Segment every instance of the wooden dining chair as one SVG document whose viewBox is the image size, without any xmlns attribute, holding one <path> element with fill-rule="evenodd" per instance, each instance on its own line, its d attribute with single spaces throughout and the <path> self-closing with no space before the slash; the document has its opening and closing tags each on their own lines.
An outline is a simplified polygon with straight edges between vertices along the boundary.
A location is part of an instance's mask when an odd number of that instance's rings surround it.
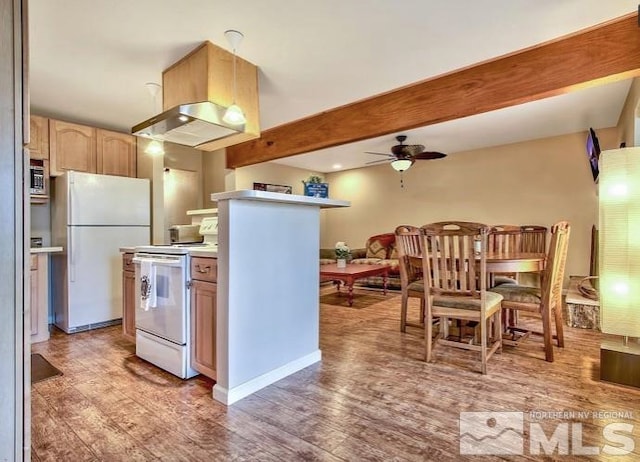
<svg viewBox="0 0 640 462">
<path fill-rule="evenodd" d="M 400 328 L 401 332 L 406 332 L 406 325 L 423 328 L 424 324 L 425 309 L 424 282 L 422 276 L 422 257 L 420 228 L 408 225 L 402 225 L 395 228 L 396 243 L 399 265 L 401 284 L 401 317 Z M 411 297 L 420 299 L 420 317 L 418 322 L 409 322 L 407 318 L 408 316 L 408 301 Z"/>
<path fill-rule="evenodd" d="M 551 229 L 551 237 L 544 270 L 541 277 L 542 281 L 541 287 L 535 287 L 516 284 L 504 284 L 491 288 L 491 291 L 501 294 L 504 298 L 502 303 L 503 309 L 536 313 L 541 316 L 542 332 L 522 327 L 517 324 L 507 325 L 507 330 L 513 333 L 514 339 L 504 339 L 505 344 L 516 346 L 528 339 L 531 334 L 542 335 L 544 340 L 545 359 L 551 363 L 554 359 L 553 342 L 555 338 L 558 347 L 564 347 L 562 311 L 561 299 L 570 232 L 570 226 L 568 222 L 562 221 L 555 224 Z M 554 317 L 556 334 L 552 333 L 551 317 Z M 518 334 L 522 335 L 516 338 Z"/>
<path fill-rule="evenodd" d="M 547 235 L 548 231 L 547 227 L 536 225 L 521 225 L 521 245 L 520 250 L 523 252 L 542 253 L 546 252 Z"/>
<path fill-rule="evenodd" d="M 495 225 L 491 227 L 488 238 L 488 252 L 511 253 L 521 251 L 522 231 L 520 225 Z M 507 283 L 517 283 L 517 275 L 512 273 L 498 273 L 491 275 L 492 281 L 492 286 Z"/>
<path fill-rule="evenodd" d="M 487 290 L 486 258 L 489 229 L 485 224 L 465 222 L 441 222 L 424 225 L 420 229 L 423 240 L 422 248 L 426 250 L 423 256 L 423 272 L 425 283 L 426 307 L 426 319 L 440 318 L 440 326 L 438 334 L 433 339 L 433 324 L 425 321 L 425 360 L 431 362 L 434 347 L 438 344 L 480 352 L 482 374 L 487 374 L 487 360 L 497 351 L 501 349 L 501 304 L 502 296 Z M 479 345 L 473 342 L 451 341 L 448 335 L 448 324 L 450 319 L 477 322 L 480 333 Z M 477 239 L 481 242 L 479 255 L 474 252 L 474 243 Z M 490 325 L 493 335 L 489 340 Z"/>
</svg>

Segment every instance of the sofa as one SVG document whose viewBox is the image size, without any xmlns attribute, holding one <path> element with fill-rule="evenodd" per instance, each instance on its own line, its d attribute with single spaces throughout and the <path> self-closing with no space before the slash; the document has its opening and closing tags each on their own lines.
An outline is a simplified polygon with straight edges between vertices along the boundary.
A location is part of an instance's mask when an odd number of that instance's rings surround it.
<svg viewBox="0 0 640 462">
<path fill-rule="evenodd" d="M 390 266 L 389 273 L 387 279 L 387 288 L 393 290 L 400 290 L 401 288 L 399 265 L 395 243 L 395 233 L 384 233 L 386 234 L 375 235 L 368 238 L 364 248 L 356 248 L 351 250 L 351 259 L 347 262 L 350 264 L 373 264 L 386 265 Z M 383 277 L 379 276 L 358 279 L 354 285 L 371 288 L 383 288 Z M 334 263 L 336 262 L 335 250 L 332 248 L 320 248 L 320 265 Z"/>
</svg>

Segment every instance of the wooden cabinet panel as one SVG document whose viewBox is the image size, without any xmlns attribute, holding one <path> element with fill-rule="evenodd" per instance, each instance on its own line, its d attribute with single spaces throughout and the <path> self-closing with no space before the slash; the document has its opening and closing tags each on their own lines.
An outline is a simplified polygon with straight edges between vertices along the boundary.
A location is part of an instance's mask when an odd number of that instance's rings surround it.
<svg viewBox="0 0 640 462">
<path fill-rule="evenodd" d="M 30 141 L 28 145 L 31 159 L 49 160 L 49 119 L 38 116 L 30 116 Z"/>
<path fill-rule="evenodd" d="M 234 90 L 233 53 L 206 41 L 163 72 L 163 109 L 167 110 L 180 104 L 208 100 L 226 107 L 234 102 Z M 235 102 L 243 109 L 246 119 L 244 132 L 232 134 L 199 146 L 198 150 L 213 151 L 260 137 L 258 85 L 258 67 L 236 55 L 236 87 Z"/>
<path fill-rule="evenodd" d="M 134 136 L 126 134 L 101 129 L 97 129 L 96 136 L 97 173 L 103 174 L 123 176 L 136 177 L 136 140 Z"/>
<path fill-rule="evenodd" d="M 45 341 L 49 339 L 49 327 L 48 323 L 49 319 L 48 315 L 49 301 L 48 255 L 46 253 L 30 254 L 30 303 L 31 343 Z"/>
<path fill-rule="evenodd" d="M 133 253 L 123 253 L 123 317 L 122 324 L 124 336 L 135 343 L 136 332 L 135 325 L 135 277 L 134 266 L 132 261 Z"/>
<path fill-rule="evenodd" d="M 39 301 L 38 266 L 37 255 L 30 255 L 30 314 L 31 332 L 31 336 L 34 336 L 38 334 L 38 323 Z"/>
<path fill-rule="evenodd" d="M 216 378 L 216 333 L 217 285 L 214 283 L 196 280 L 192 280 L 191 295 L 191 367 L 201 373 L 215 380 Z"/>
<path fill-rule="evenodd" d="M 50 119 L 49 124 L 50 160 L 51 175 L 56 176 L 61 174 L 67 170 L 72 170 L 92 173 L 96 173 L 96 129 L 92 127 L 86 126 Z"/>
<path fill-rule="evenodd" d="M 196 257 L 191 257 L 191 275 L 192 279 L 211 282 L 217 282 L 217 259 L 212 258 Z"/>
</svg>

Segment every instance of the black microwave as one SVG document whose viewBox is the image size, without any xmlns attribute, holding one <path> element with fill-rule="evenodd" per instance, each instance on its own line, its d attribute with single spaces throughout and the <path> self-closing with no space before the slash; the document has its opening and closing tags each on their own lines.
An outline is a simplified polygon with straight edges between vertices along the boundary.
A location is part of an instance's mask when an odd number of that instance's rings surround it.
<svg viewBox="0 0 640 462">
<path fill-rule="evenodd" d="M 43 166 L 31 164 L 30 167 L 30 194 L 46 195 L 45 182 L 45 171 Z"/>
</svg>

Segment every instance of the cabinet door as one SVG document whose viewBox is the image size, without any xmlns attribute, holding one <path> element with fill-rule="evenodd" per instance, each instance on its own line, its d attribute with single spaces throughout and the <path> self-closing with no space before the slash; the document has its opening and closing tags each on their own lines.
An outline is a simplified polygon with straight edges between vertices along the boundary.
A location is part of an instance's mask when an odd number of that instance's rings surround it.
<svg viewBox="0 0 640 462">
<path fill-rule="evenodd" d="M 96 173 L 96 128 L 69 123 L 51 119 L 49 123 L 50 155 L 50 161 L 51 175 L 56 176 L 61 174 L 67 170 L 72 170 L 92 173 Z"/>
<path fill-rule="evenodd" d="M 96 146 L 97 152 L 97 173 L 104 174 L 121 176 L 136 177 L 136 140 L 134 136 L 128 134 L 115 132 L 101 129 L 97 129 L 97 142 Z"/>
<path fill-rule="evenodd" d="M 38 116 L 30 116 L 30 141 L 28 145 L 31 159 L 49 160 L 49 119 Z"/>
<path fill-rule="evenodd" d="M 132 271 L 123 271 L 123 319 L 122 323 L 124 336 L 135 343 L 136 332 L 135 325 L 135 273 Z"/>
<path fill-rule="evenodd" d="M 215 380 L 216 378 L 216 298 L 217 286 L 215 283 L 193 280 L 192 279 L 191 298 L 191 367 L 201 373 Z"/>
<path fill-rule="evenodd" d="M 38 263 L 37 256 L 31 254 L 30 259 L 30 313 L 31 335 L 34 336 L 38 334 L 38 324 L 39 302 L 40 298 L 38 280 Z"/>
</svg>

